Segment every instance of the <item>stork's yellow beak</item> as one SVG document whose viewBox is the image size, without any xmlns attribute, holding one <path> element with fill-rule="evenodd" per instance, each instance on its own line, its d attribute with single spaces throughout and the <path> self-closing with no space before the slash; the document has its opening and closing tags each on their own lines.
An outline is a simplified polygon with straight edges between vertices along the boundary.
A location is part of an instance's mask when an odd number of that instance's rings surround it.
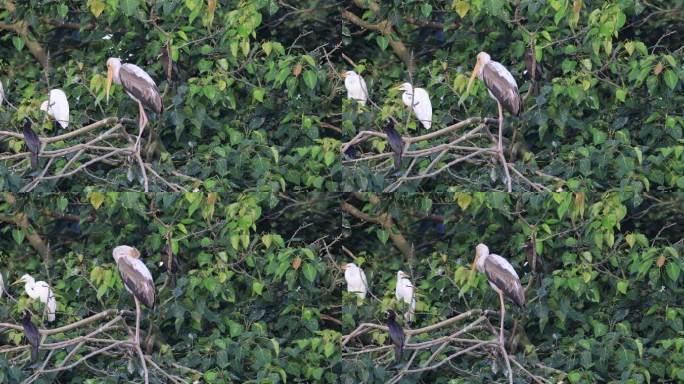
<svg viewBox="0 0 684 384">
<path fill-rule="evenodd" d="M 469 93 L 472 87 L 474 80 L 478 73 L 480 69 L 481 65 L 479 59 L 478 60 L 471 74 L 471 76 L 468 83 L 467 90 L 465 90 Z"/>
<path fill-rule="evenodd" d="M 342 79 L 344 79 L 348 76 L 346 71 L 342 71 L 344 72 L 340 72 L 339 75 L 340 75 Z"/>
<path fill-rule="evenodd" d="M 113 78 L 113 71 L 111 67 L 112 66 L 108 66 L 107 82 L 106 89 L 106 94 L 107 104 L 109 101 L 109 95 L 112 82 Z"/>
<path fill-rule="evenodd" d="M 476 265 L 479 255 L 476 254 L 476 255 L 472 263 L 471 267 L 471 271 L 475 271 L 476 269 Z"/>
<path fill-rule="evenodd" d="M 345 270 L 348 268 L 348 264 L 346 263 L 342 264 L 341 264 L 340 268 L 344 271 Z"/>
</svg>

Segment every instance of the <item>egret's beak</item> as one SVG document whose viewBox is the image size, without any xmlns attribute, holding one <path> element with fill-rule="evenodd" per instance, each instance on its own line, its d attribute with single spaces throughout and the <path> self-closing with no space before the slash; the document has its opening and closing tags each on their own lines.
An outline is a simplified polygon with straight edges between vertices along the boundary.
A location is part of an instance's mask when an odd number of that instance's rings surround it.
<svg viewBox="0 0 684 384">
<path fill-rule="evenodd" d="M 475 271 L 476 269 L 476 264 L 478 260 L 479 256 L 477 253 L 472 263 L 471 267 L 471 271 Z"/>
<path fill-rule="evenodd" d="M 13 286 L 24 282 L 22 281 L 24 280 L 20 279 L 10 284 L 10 286 Z"/>
<path fill-rule="evenodd" d="M 469 93 L 472 87 L 473 82 L 479 71 L 481 66 L 480 62 L 479 58 L 471 74 L 468 84 L 466 93 L 467 92 Z"/>
<path fill-rule="evenodd" d="M 392 90 L 399 91 L 401 91 L 401 85 L 398 85 L 394 87 L 393 86 Z"/>
<path fill-rule="evenodd" d="M 106 89 L 106 94 L 107 104 L 109 100 L 109 95 L 112 82 L 113 78 L 113 71 L 111 67 L 112 66 L 108 66 L 107 82 Z"/>
</svg>

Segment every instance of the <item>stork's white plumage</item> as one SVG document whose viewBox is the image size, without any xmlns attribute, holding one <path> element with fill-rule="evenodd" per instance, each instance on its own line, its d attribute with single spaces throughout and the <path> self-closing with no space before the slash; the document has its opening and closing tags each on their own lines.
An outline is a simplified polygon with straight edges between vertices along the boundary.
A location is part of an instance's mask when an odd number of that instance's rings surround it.
<svg viewBox="0 0 684 384">
<path fill-rule="evenodd" d="M 113 257 L 117 263 L 120 274 L 128 291 L 133 294 L 136 306 L 136 329 L 135 342 L 139 344 L 140 300 L 149 308 L 154 308 L 155 292 L 155 288 L 153 279 L 151 274 L 143 262 L 139 259 L 140 253 L 136 248 L 125 245 L 114 247 L 113 253 Z"/>
<path fill-rule="evenodd" d="M 407 311 L 404 315 L 405 320 L 408 322 L 412 322 L 415 317 L 416 302 L 415 297 L 414 287 L 410 280 L 408 275 L 402 271 L 397 271 L 397 280 L 395 292 L 395 296 L 397 300 L 400 300 L 409 305 L 409 307 Z"/>
<path fill-rule="evenodd" d="M 432 121 L 432 108 L 428 92 L 422 88 L 415 88 L 409 83 L 404 83 L 397 89 L 404 91 L 402 98 L 403 104 L 408 107 L 411 107 L 417 118 L 426 129 L 430 129 Z"/>
<path fill-rule="evenodd" d="M 69 122 L 69 104 L 65 93 L 60 89 L 52 89 L 49 93 L 49 98 L 41 104 L 40 109 L 46 112 L 59 123 L 62 128 L 67 129 Z"/>
<path fill-rule="evenodd" d="M 342 268 L 345 272 L 345 279 L 347 283 L 347 291 L 350 292 L 355 293 L 361 300 L 365 299 L 368 288 L 368 283 L 364 271 L 353 263 L 347 263 L 342 266 Z"/>
<path fill-rule="evenodd" d="M 41 302 L 46 305 L 48 320 L 50 322 L 54 321 L 56 316 L 56 309 L 57 305 L 55 296 L 49 285 L 44 281 L 36 281 L 33 277 L 28 274 L 24 274 L 16 283 L 25 283 L 25 291 L 30 298 L 39 300 Z"/>
<path fill-rule="evenodd" d="M 518 276 L 512 265 L 505 259 L 498 255 L 490 253 L 489 248 L 485 245 L 481 243 L 476 246 L 476 254 L 472 269 L 477 268 L 480 272 L 485 274 L 491 287 L 497 292 L 500 298 L 501 311 L 500 336 L 500 342 L 503 347 L 503 328 L 505 312 L 504 295 L 521 307 L 525 307 L 525 293 Z"/>
<path fill-rule="evenodd" d="M 341 74 L 345 81 L 345 87 L 347 91 L 347 98 L 356 100 L 365 105 L 368 97 L 368 92 L 366 84 L 362 76 L 361 76 L 354 71 L 348 71 Z"/>
<path fill-rule="evenodd" d="M 107 101 L 109 100 L 109 94 L 112 82 L 122 85 L 125 92 L 134 100 L 138 103 L 139 109 L 139 134 L 136 143 L 137 146 L 148 119 L 144 110 L 146 108 L 153 110 L 156 114 L 161 114 L 163 110 L 163 106 L 160 93 L 154 80 L 141 68 L 134 64 L 126 63 L 122 64 L 120 58 L 109 58 L 107 61 L 108 73 L 108 77 L 106 89 Z"/>
</svg>

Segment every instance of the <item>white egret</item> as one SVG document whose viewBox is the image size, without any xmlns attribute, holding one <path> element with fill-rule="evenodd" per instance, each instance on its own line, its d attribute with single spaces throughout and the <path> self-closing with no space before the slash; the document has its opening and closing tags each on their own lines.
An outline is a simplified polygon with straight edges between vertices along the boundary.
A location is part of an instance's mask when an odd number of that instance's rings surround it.
<svg viewBox="0 0 684 384">
<path fill-rule="evenodd" d="M 109 58 L 107 61 L 108 73 L 108 77 L 106 89 L 107 101 L 109 100 L 109 94 L 112 82 L 122 85 L 125 92 L 134 100 L 138 103 L 139 109 L 139 133 L 136 142 L 137 147 L 148 120 L 147 116 L 144 110 L 146 108 L 153 110 L 156 114 L 161 114 L 163 110 L 163 106 L 161 96 L 156 84 L 152 78 L 141 68 L 134 64 L 126 63 L 122 64 L 120 58 Z"/>
<path fill-rule="evenodd" d="M 402 95 L 402 100 L 405 106 L 411 107 L 417 118 L 426 129 L 430 129 L 432 121 L 432 107 L 428 92 L 422 88 L 415 88 L 409 83 L 403 83 L 396 89 L 404 91 Z"/>
<path fill-rule="evenodd" d="M 55 320 L 57 304 L 55 296 L 48 283 L 44 281 L 36 281 L 33 277 L 28 274 L 24 274 L 20 279 L 13 284 L 25 283 L 25 290 L 28 296 L 33 299 L 37 299 L 47 306 L 46 307 L 49 323 Z"/>
<path fill-rule="evenodd" d="M 347 98 L 356 100 L 360 102 L 365 106 L 368 96 L 368 92 L 366 84 L 363 78 L 358 74 L 354 71 L 345 71 L 342 75 L 345 81 L 345 87 L 347 91 Z"/>
<path fill-rule="evenodd" d="M 525 292 L 521 285 L 518 275 L 512 266 L 507 260 L 500 256 L 489 252 L 489 248 L 483 244 L 476 245 L 476 255 L 472 267 L 473 271 L 476 267 L 480 272 L 485 274 L 491 287 L 499 294 L 501 310 L 500 313 L 500 329 L 499 342 L 503 348 L 504 342 L 504 337 L 503 332 L 505 311 L 504 300 L 504 295 L 510 299 L 516 304 L 521 307 L 525 307 Z"/>
<path fill-rule="evenodd" d="M 397 271 L 397 281 L 396 285 L 395 294 L 396 299 L 405 302 L 409 306 L 408 310 L 404 315 L 405 320 L 408 322 L 412 322 L 415 316 L 416 302 L 414 294 L 414 287 L 410 280 L 408 275 L 402 271 Z"/>
<path fill-rule="evenodd" d="M 136 327 L 135 342 L 139 344 L 140 312 L 140 300 L 150 309 L 154 308 L 155 295 L 155 288 L 153 279 L 151 273 L 145 265 L 140 259 L 140 253 L 136 248 L 125 245 L 114 247 L 113 256 L 116 262 L 125 287 L 127 291 L 133 294 L 136 307 Z"/>
<path fill-rule="evenodd" d="M 365 299 L 368 288 L 368 283 L 364 271 L 353 263 L 348 263 L 341 266 L 345 273 L 345 279 L 347 283 L 347 291 L 350 292 L 355 293 L 361 300 Z"/>
<path fill-rule="evenodd" d="M 69 104 L 65 93 L 60 89 L 52 89 L 49 93 L 49 98 L 41 104 L 40 109 L 47 112 L 49 116 L 55 119 L 62 128 L 67 129 L 69 122 Z"/>
</svg>

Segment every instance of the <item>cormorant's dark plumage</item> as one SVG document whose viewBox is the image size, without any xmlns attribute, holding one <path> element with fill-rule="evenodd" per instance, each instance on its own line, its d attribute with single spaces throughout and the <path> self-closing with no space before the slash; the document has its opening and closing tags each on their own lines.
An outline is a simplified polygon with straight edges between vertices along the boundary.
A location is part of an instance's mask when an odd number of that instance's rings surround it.
<svg viewBox="0 0 684 384">
<path fill-rule="evenodd" d="M 39 348 L 40 342 L 40 334 L 36 326 L 32 322 L 30 313 L 27 311 L 25 311 L 22 319 L 22 323 L 26 339 L 31 346 L 31 359 L 32 363 L 36 362 L 38 357 Z"/>
<path fill-rule="evenodd" d="M 387 120 L 383 129 L 387 135 L 389 144 L 391 148 L 394 153 L 394 158 L 395 170 L 399 169 L 401 165 L 401 160 L 404 148 L 404 142 L 401 136 L 394 128 L 394 123 L 392 119 Z"/>
<path fill-rule="evenodd" d="M 31 166 L 34 171 L 38 165 L 38 154 L 40 150 L 40 140 L 36 133 L 32 129 L 32 124 L 30 119 L 24 117 L 23 124 L 23 134 L 27 147 L 31 153 Z"/>
<path fill-rule="evenodd" d="M 396 321 L 396 315 L 394 311 L 390 310 L 388 313 L 387 325 L 389 329 L 390 338 L 395 347 L 395 360 L 397 364 L 401 361 L 401 357 L 404 345 L 405 337 L 403 330 L 400 325 Z"/>
</svg>

